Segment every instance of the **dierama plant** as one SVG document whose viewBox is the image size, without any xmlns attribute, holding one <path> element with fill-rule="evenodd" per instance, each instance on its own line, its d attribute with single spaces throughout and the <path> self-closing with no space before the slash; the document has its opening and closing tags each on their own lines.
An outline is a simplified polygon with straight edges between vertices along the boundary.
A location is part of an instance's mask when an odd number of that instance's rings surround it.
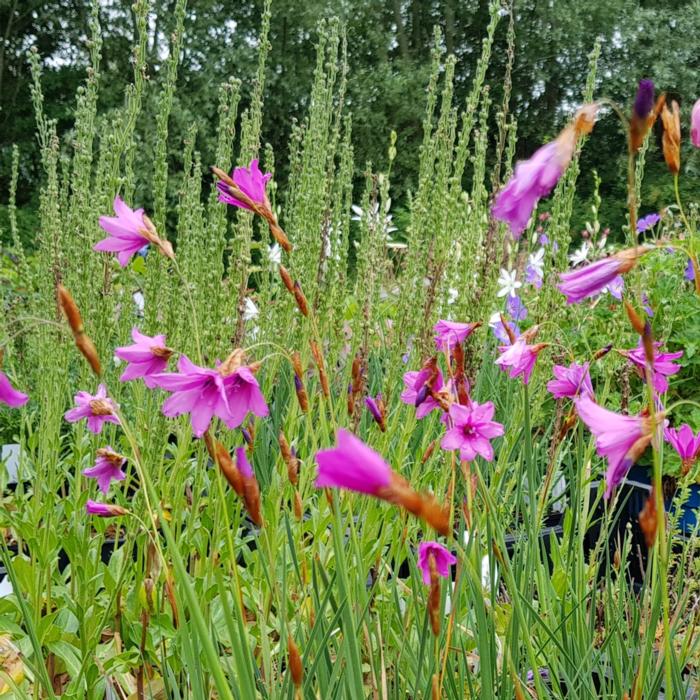
<svg viewBox="0 0 700 700">
<path fill-rule="evenodd" d="M 253 698 L 446 698 L 683 697 L 697 664 L 692 547 L 676 525 L 698 469 L 698 427 L 682 382 L 693 383 L 691 351 L 671 342 L 668 313 L 653 290 L 653 266 L 678 249 L 697 275 L 697 232 L 680 199 L 680 146 L 689 117 L 691 143 L 698 147 L 699 109 L 656 99 L 652 81 L 640 82 L 629 116 L 615 104 L 627 136 L 629 221 L 625 245 L 619 232 L 604 232 L 572 254 L 573 270 L 565 269 L 578 155 L 610 101 L 594 99 L 595 51 L 584 104 L 558 135 L 499 183 L 515 147 L 507 100 L 498 108 L 499 136 L 492 139 L 493 107 L 485 79 L 503 6 L 491 2 L 489 26 L 459 129 L 454 94 L 454 57 L 443 62 L 436 35 L 416 193 L 392 230 L 390 173 L 369 172 L 357 219 L 352 220 L 354 162 L 345 81 L 345 39 L 336 21 L 322 24 L 307 119 L 293 130 L 286 184 L 274 166 L 284 155 L 261 147 L 265 86 L 271 55 L 269 2 L 263 10 L 257 73 L 246 90 L 247 110 L 238 120 L 239 83 L 222 86 L 213 176 L 202 195 L 202 164 L 192 129 L 185 144 L 177 211 L 166 212 L 168 129 L 186 14 L 184 0 L 176 0 L 172 54 L 163 71 L 154 130 L 153 197 L 143 194 L 138 125 L 144 121 L 149 3 L 135 3 L 134 77 L 123 110 L 108 121 L 97 116 L 100 52 L 97 9 L 90 22 L 91 70 L 76 115 L 74 156 L 64 155 L 52 122 L 44 117 L 38 56 L 33 58 L 33 95 L 46 178 L 41 197 L 41 237 L 27 278 L 1 327 L 0 417 L 4 436 L 18 436 L 20 458 L 17 487 L 4 493 L 0 554 L 13 592 L 0 609 L 5 641 L 20 649 L 23 674 L 9 673 L 16 697 Z M 637 220 L 638 178 L 655 118 L 664 125 L 663 150 L 675 187 L 679 227 L 667 225 L 668 213 Z M 620 520 L 628 494 L 627 475 L 651 460 L 650 495 L 637 518 L 647 549 L 638 551 Z M 679 496 L 673 498 L 663 440 L 676 455 Z M 692 304 L 699 298 L 668 261 L 679 295 Z M 472 165 L 471 192 L 461 189 L 466 162 Z M 489 144 L 499 142 L 493 174 Z M 137 203 L 153 201 L 152 218 Z M 552 213 L 536 211 L 545 196 Z"/>
</svg>

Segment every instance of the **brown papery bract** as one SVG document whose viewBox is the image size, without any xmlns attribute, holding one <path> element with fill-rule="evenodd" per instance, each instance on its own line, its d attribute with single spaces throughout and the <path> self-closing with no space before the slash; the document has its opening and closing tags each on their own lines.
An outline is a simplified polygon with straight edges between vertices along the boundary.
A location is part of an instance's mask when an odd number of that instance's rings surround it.
<svg viewBox="0 0 700 700">
<path fill-rule="evenodd" d="M 632 305 L 626 300 L 624 300 L 624 306 L 631 324 L 635 331 L 641 336 L 643 335 L 645 326 L 644 322 L 638 314 Z"/>
<path fill-rule="evenodd" d="M 652 488 L 650 495 L 638 516 L 640 527 L 644 535 L 646 546 L 652 548 L 656 540 L 658 524 L 658 515 L 656 505 L 656 500 L 655 489 Z"/>
<path fill-rule="evenodd" d="M 89 363 L 94 373 L 99 377 L 102 372 L 100 360 L 93 342 L 85 332 L 80 312 L 71 294 L 63 285 L 59 284 L 57 288 L 59 303 L 67 320 L 74 337 L 76 347 Z"/>
<path fill-rule="evenodd" d="M 294 295 L 294 282 L 290 274 L 284 265 L 280 264 L 278 267 L 279 274 L 282 281 L 285 286 L 290 293 Z"/>
<path fill-rule="evenodd" d="M 288 661 L 289 669 L 293 684 L 297 689 L 301 686 L 303 679 L 303 666 L 300 653 L 298 648 L 291 636 L 288 636 L 287 642 L 288 650 Z"/>
<path fill-rule="evenodd" d="M 675 175 L 679 173 L 680 169 L 680 154 L 681 138 L 680 111 L 678 103 L 675 100 L 671 102 L 671 111 L 665 104 L 661 112 L 661 117 L 664 129 L 662 139 L 662 147 L 665 160 L 670 172 Z"/>
</svg>

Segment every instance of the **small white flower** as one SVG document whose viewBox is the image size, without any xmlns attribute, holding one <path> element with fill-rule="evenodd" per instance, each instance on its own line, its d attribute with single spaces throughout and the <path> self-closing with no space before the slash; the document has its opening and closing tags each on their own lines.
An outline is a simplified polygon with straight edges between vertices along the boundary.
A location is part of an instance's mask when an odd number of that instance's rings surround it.
<svg viewBox="0 0 700 700">
<path fill-rule="evenodd" d="M 543 272 L 544 263 L 544 259 L 545 249 L 541 246 L 535 253 L 528 256 L 528 266 L 536 270 L 541 273 Z"/>
<path fill-rule="evenodd" d="M 499 289 L 497 293 L 497 297 L 503 297 L 508 295 L 513 296 L 517 296 L 517 291 L 523 284 L 517 280 L 517 271 L 513 270 L 509 271 L 501 268 L 498 281 Z"/>
<path fill-rule="evenodd" d="M 501 322 L 501 316 L 500 312 L 496 311 L 490 317 L 488 322 L 490 327 L 493 328 L 497 327 Z"/>
<path fill-rule="evenodd" d="M 245 298 L 245 305 L 243 315 L 243 320 L 248 321 L 258 316 L 260 311 L 251 298 Z"/>
<path fill-rule="evenodd" d="M 454 304 L 457 299 L 459 295 L 458 289 L 451 287 L 448 289 L 448 293 L 447 304 L 450 305 Z"/>
<path fill-rule="evenodd" d="M 276 266 L 280 265 L 282 261 L 282 250 L 278 243 L 274 243 L 272 246 L 268 246 L 268 259 L 271 265 Z"/>
<path fill-rule="evenodd" d="M 581 247 L 573 253 L 568 256 L 572 266 L 575 266 L 586 261 L 587 261 L 590 250 L 590 245 L 587 241 L 583 241 Z"/>
<path fill-rule="evenodd" d="M 122 363 L 122 361 L 118 356 L 114 355 L 113 358 L 113 362 L 115 367 L 119 367 Z"/>
<path fill-rule="evenodd" d="M 140 318 L 143 317 L 144 310 L 145 306 L 145 299 L 143 293 L 140 291 L 136 291 L 132 296 L 132 298 L 136 307 L 136 316 Z"/>
</svg>

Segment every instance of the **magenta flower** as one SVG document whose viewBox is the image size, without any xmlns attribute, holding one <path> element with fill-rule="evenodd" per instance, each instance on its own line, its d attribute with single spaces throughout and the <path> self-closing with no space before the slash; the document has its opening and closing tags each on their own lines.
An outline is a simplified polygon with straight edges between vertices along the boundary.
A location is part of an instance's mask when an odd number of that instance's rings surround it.
<svg viewBox="0 0 700 700">
<path fill-rule="evenodd" d="M 112 480 L 116 481 L 120 481 L 124 480 L 126 475 L 121 468 L 126 462 L 126 458 L 114 451 L 112 447 L 108 446 L 97 450 L 97 458 L 94 466 L 83 471 L 82 474 L 87 477 L 96 479 L 99 488 L 104 494 L 108 493 L 109 487 Z"/>
<path fill-rule="evenodd" d="M 668 389 L 669 384 L 666 377 L 677 374 L 680 370 L 681 366 L 673 363 L 673 361 L 683 356 L 683 351 L 671 353 L 657 353 L 663 343 L 659 342 L 654 342 L 654 346 L 655 354 L 651 369 L 652 373 L 652 383 L 655 390 L 658 394 L 665 393 Z M 641 379 L 646 380 L 646 359 L 645 352 L 642 340 L 640 339 L 638 346 L 633 349 L 620 352 L 636 367 Z"/>
<path fill-rule="evenodd" d="M 188 413 L 195 437 L 201 437 L 208 428 L 214 415 L 218 416 L 230 429 L 240 427 L 249 411 L 260 417 L 267 416 L 269 411 L 256 379 L 249 367 L 241 365 L 229 371 L 229 363 L 217 364 L 216 370 L 195 365 L 184 354 L 178 361 L 179 373 L 163 373 L 150 376 L 152 384 L 172 393 L 162 406 L 162 413 L 168 417 L 173 417 Z"/>
<path fill-rule="evenodd" d="M 74 397 L 76 407 L 66 412 L 63 417 L 69 422 L 76 422 L 83 419 L 87 419 L 87 428 L 96 435 L 100 433 L 104 423 L 120 424 L 116 414 L 116 407 L 114 403 L 107 395 L 106 387 L 101 383 L 95 396 L 80 390 Z"/>
<path fill-rule="evenodd" d="M 434 541 L 425 541 L 420 543 L 418 550 L 418 566 L 422 573 L 423 582 L 427 585 L 431 583 L 430 560 L 432 556 L 437 573 L 444 578 L 450 577 L 450 566 L 455 564 L 457 560 L 455 556 L 445 547 L 439 543 Z"/>
<path fill-rule="evenodd" d="M 400 397 L 402 402 L 416 406 L 416 418 L 422 419 L 435 409 L 440 407 L 439 403 L 433 398 L 429 390 L 436 392 L 440 391 L 443 386 L 443 376 L 439 369 L 437 369 L 431 387 L 427 384 L 434 372 L 429 368 L 424 368 L 419 371 L 410 371 L 405 373 L 403 377 L 404 384 L 406 388 Z"/>
<path fill-rule="evenodd" d="M 125 515 L 128 511 L 120 506 L 113 504 L 100 503 L 89 499 L 86 503 L 86 512 L 89 514 L 96 515 L 102 517 L 112 517 Z"/>
<path fill-rule="evenodd" d="M 515 378 L 522 375 L 523 384 L 528 384 L 539 353 L 548 344 L 542 343 L 534 345 L 528 344 L 521 335 L 512 345 L 499 346 L 500 356 L 495 362 L 501 369 L 509 373 L 510 378 Z"/>
<path fill-rule="evenodd" d="M 607 458 L 606 485 L 605 498 L 609 499 L 614 489 L 620 484 L 631 467 L 643 453 L 651 440 L 651 431 L 649 419 L 638 416 L 626 416 L 604 409 L 587 396 L 582 396 L 574 401 L 579 416 L 596 438 L 597 453 L 601 456 Z"/>
<path fill-rule="evenodd" d="M 381 456 L 347 430 L 340 428 L 337 432 L 337 444 L 335 448 L 316 452 L 316 461 L 318 465 L 318 473 L 315 484 L 317 488 L 333 487 L 346 489 L 376 496 L 380 490 L 389 486 L 392 480 L 392 470 Z"/>
<path fill-rule="evenodd" d="M 691 128 L 690 133 L 692 145 L 700 149 L 700 98 L 694 104 L 691 114 Z"/>
<path fill-rule="evenodd" d="M 567 398 L 574 398 L 578 396 L 586 396 L 592 399 L 594 398 L 594 393 L 589 373 L 589 363 L 585 362 L 582 366 L 574 361 L 569 367 L 554 365 L 553 370 L 555 378 L 547 383 L 547 389 L 556 399 Z"/>
<path fill-rule="evenodd" d="M 451 350 L 455 345 L 463 343 L 470 334 L 482 324 L 477 322 L 467 323 L 454 322 L 445 320 L 440 320 L 434 325 L 435 339 L 437 350 Z"/>
<path fill-rule="evenodd" d="M 498 194 L 492 207 L 492 215 L 497 219 L 508 223 L 514 237 L 518 238 L 527 225 L 538 200 L 551 192 L 568 166 L 573 154 L 578 136 L 589 133 L 593 126 L 597 109 L 596 103 L 582 106 L 575 118 L 559 135 L 555 140 L 539 148 L 529 160 L 518 163 L 512 176 L 506 185 Z"/>
<path fill-rule="evenodd" d="M 260 171 L 258 159 L 253 159 L 248 168 L 242 167 L 235 168 L 232 174 L 232 179 L 242 194 L 255 204 L 265 205 L 267 200 L 266 189 L 267 183 L 271 177 L 271 173 L 264 174 Z M 233 195 L 228 185 L 224 182 L 218 180 L 217 185 L 219 192 L 219 201 L 244 209 L 251 210 L 251 206 Z"/>
<path fill-rule="evenodd" d="M 29 398 L 27 395 L 14 388 L 5 374 L 0 370 L 0 402 L 4 403 L 13 408 L 18 408 L 26 404 Z"/>
<path fill-rule="evenodd" d="M 490 401 L 480 405 L 473 402 L 469 405 L 451 404 L 449 413 L 453 427 L 447 430 L 441 441 L 441 447 L 446 450 L 460 449 L 460 459 L 467 461 L 473 461 L 479 453 L 486 461 L 493 461 L 494 451 L 489 441 L 504 434 L 504 428 L 502 424 L 492 421 L 495 410 L 494 404 Z"/>
<path fill-rule="evenodd" d="M 154 388 L 155 385 L 151 379 L 151 375 L 162 372 L 167 368 L 168 361 L 174 352 L 166 346 L 165 335 L 150 337 L 140 333 L 138 328 L 133 328 L 131 334 L 135 344 L 116 348 L 115 353 L 117 357 L 130 363 L 120 377 L 120 381 L 124 382 L 142 377 L 149 388 Z"/>
<path fill-rule="evenodd" d="M 560 275 L 561 284 L 556 286 L 567 298 L 567 304 L 578 303 L 589 297 L 597 295 L 610 285 L 614 285 L 618 276 L 627 272 L 634 267 L 639 257 L 649 250 L 639 247 L 622 251 L 586 266 Z"/>
<path fill-rule="evenodd" d="M 100 227 L 110 235 L 93 246 L 93 250 L 100 252 L 112 252 L 117 253 L 117 258 L 121 267 L 126 267 L 133 256 L 146 245 L 153 241 L 148 237 L 147 224 L 144 220 L 144 209 L 133 210 L 117 195 L 113 204 L 116 217 L 100 216 L 99 221 Z"/>
<path fill-rule="evenodd" d="M 678 429 L 666 427 L 664 431 L 665 440 L 671 444 L 681 458 L 683 469 L 683 474 L 687 474 L 694 463 L 700 456 L 700 432 L 696 437 L 689 425 L 684 424 Z"/>
</svg>

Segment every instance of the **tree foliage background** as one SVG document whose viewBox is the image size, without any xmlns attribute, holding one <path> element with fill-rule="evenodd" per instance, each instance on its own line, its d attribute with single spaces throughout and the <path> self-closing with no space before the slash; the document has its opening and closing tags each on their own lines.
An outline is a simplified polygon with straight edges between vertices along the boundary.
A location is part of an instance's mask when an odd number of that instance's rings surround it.
<svg viewBox="0 0 700 700">
<path fill-rule="evenodd" d="M 316 28 L 322 20 L 338 16 L 346 32 L 349 67 L 347 96 L 352 114 L 358 183 L 366 161 L 381 169 L 385 163 L 391 129 L 398 133 L 398 154 L 392 172 L 394 207 L 399 213 L 416 181 L 417 157 L 434 25 L 441 26 L 445 51 L 457 56 L 457 91 L 466 96 L 488 20 L 488 0 L 308 0 L 304 3 L 274 0 L 271 33 L 272 51 L 267 80 L 264 135 L 275 151 L 277 180 L 286 179 L 286 148 L 293 121 L 303 119 L 314 69 Z M 515 52 L 511 108 L 518 121 L 517 157 L 528 157 L 539 144 L 555 135 L 577 104 L 584 85 L 588 56 L 597 38 L 601 43 L 597 93 L 628 104 L 640 77 L 653 77 L 658 87 L 680 102 L 686 127 L 693 101 L 700 96 L 700 54 L 692 38 L 700 36 L 700 0 L 589 0 L 514 0 Z M 43 61 L 45 104 L 48 116 L 57 120 L 60 134 L 70 130 L 76 92 L 84 78 L 88 55 L 87 25 L 91 0 L 0 0 L 0 229 L 7 240 L 7 198 L 13 143 L 20 148 L 20 177 L 17 197 L 20 233 L 29 244 L 34 234 L 39 171 L 30 89 L 28 51 L 35 46 Z M 189 3 L 181 66 L 170 125 L 172 170 L 177 173 L 182 141 L 191 124 L 198 124 L 197 145 L 206 164 L 212 152 L 218 86 L 234 76 L 242 81 L 244 103 L 255 71 L 257 36 L 262 8 L 261 0 L 197 0 Z M 574 221 L 578 227 L 584 224 L 593 185 L 590 172 L 595 169 L 602 179 L 600 220 L 616 232 L 625 220 L 624 137 L 615 119 L 608 117 L 596 127 L 596 136 L 585 151 Z M 122 104 L 124 87 L 132 80 L 132 48 L 137 30 L 129 0 L 99 0 L 99 13 L 103 34 L 101 97 L 104 115 Z M 174 20 L 174 0 L 151 0 L 148 98 L 155 101 Z M 648 164 L 643 194 L 643 213 L 671 200 L 671 181 L 655 148 Z M 507 54 L 507 20 L 500 24 L 488 78 L 495 104 L 500 101 Z M 139 158 L 146 173 L 154 144 L 150 123 L 141 125 Z M 685 146 L 683 167 L 692 173 L 700 170 L 698 156 Z M 173 200 L 177 191 L 177 177 L 169 183 Z M 145 186 L 140 200 L 148 204 Z"/>
</svg>

